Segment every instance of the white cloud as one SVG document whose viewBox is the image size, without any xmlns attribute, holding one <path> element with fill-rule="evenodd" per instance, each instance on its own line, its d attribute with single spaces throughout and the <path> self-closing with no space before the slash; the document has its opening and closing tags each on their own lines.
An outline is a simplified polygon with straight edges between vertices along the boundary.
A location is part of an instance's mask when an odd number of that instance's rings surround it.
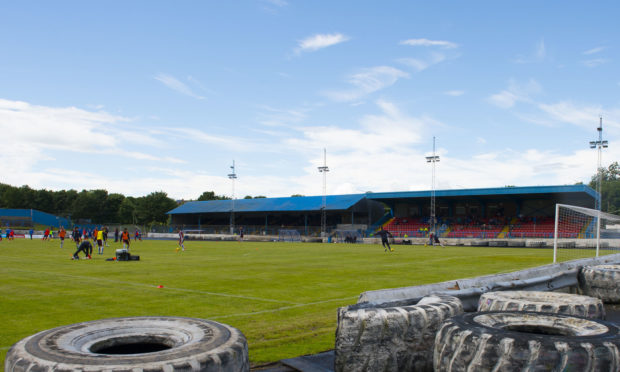
<svg viewBox="0 0 620 372">
<path fill-rule="evenodd" d="M 532 102 L 531 96 L 540 93 L 542 89 L 540 85 L 537 81 L 530 79 L 527 83 L 523 84 L 518 83 L 513 79 L 511 79 L 508 88 L 498 93 L 492 95 L 487 98 L 487 101 L 498 107 L 506 109 L 511 108 L 518 102 Z"/>
<path fill-rule="evenodd" d="M 448 49 L 458 48 L 458 44 L 449 41 L 439 40 L 431 40 L 423 38 L 418 39 L 411 39 L 405 40 L 400 42 L 401 45 L 417 46 L 432 47 L 438 47 Z"/>
<path fill-rule="evenodd" d="M 598 59 L 593 59 L 581 61 L 583 62 L 581 63 L 587 67 L 592 68 L 597 67 L 601 65 L 605 64 L 609 62 L 609 60 L 604 58 L 596 58 Z"/>
<path fill-rule="evenodd" d="M 164 73 L 160 73 L 154 77 L 155 79 L 163 84 L 167 87 L 177 92 L 190 97 L 201 100 L 205 98 L 193 92 L 193 91 L 189 86 L 172 76 Z"/>
<path fill-rule="evenodd" d="M 432 66 L 440 63 L 447 59 L 447 56 L 444 54 L 435 52 L 423 58 L 403 58 L 396 60 L 399 62 L 411 68 L 412 68 L 418 72 L 422 71 Z"/>
<path fill-rule="evenodd" d="M 465 92 L 461 90 L 452 90 L 444 92 L 445 95 L 457 97 L 457 96 L 461 96 L 465 94 Z"/>
<path fill-rule="evenodd" d="M 378 66 L 376 67 L 364 69 L 348 77 L 348 83 L 354 87 L 351 89 L 340 91 L 332 91 L 324 93 L 327 97 L 335 101 L 354 101 L 366 95 L 385 88 L 394 84 L 401 78 L 408 78 L 409 74 L 398 69 L 388 66 Z"/>
<path fill-rule="evenodd" d="M 301 122 L 306 118 L 308 109 L 280 109 L 265 105 L 261 105 L 258 107 L 261 111 L 258 116 L 258 121 L 265 126 L 276 127 L 282 127 L 292 125 Z"/>
<path fill-rule="evenodd" d="M 279 7 L 284 7 L 288 5 L 288 2 L 284 0 L 262 0 L 263 2 Z"/>
<path fill-rule="evenodd" d="M 581 54 L 587 55 L 590 55 L 599 53 L 606 49 L 605 47 L 599 46 L 601 47 L 596 47 L 585 51 Z"/>
<path fill-rule="evenodd" d="M 601 106 L 577 106 L 570 102 L 565 101 L 552 104 L 538 104 L 538 108 L 550 116 L 552 120 L 568 123 L 585 128 L 593 128 L 598 121 L 598 118 L 602 111 Z"/>
<path fill-rule="evenodd" d="M 535 43 L 534 47 L 534 51 L 529 55 L 518 55 L 515 59 L 515 63 L 523 64 L 536 63 L 543 62 L 547 56 L 547 52 L 545 43 L 542 39 L 536 43 Z"/>
<path fill-rule="evenodd" d="M 299 41 L 298 46 L 296 49 L 296 53 L 298 54 L 302 52 L 311 52 L 348 41 L 350 38 L 347 36 L 340 33 L 336 33 L 332 34 L 317 34 L 304 39 Z"/>
</svg>

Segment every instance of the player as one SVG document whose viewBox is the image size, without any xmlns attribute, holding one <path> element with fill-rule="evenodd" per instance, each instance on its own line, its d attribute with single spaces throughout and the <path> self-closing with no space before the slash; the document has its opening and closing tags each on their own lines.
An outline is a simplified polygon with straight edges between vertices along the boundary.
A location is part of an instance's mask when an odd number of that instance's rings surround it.
<svg viewBox="0 0 620 372">
<path fill-rule="evenodd" d="M 182 230 L 178 230 L 179 239 L 178 244 L 179 246 L 182 250 L 184 253 L 184 233 Z M 179 248 L 176 248 L 177 253 L 179 250 Z"/>
<path fill-rule="evenodd" d="M 436 244 L 438 244 L 444 247 L 444 244 L 441 242 L 440 241 L 436 234 L 431 232 L 429 236 L 430 240 L 430 244 L 434 246 Z"/>
<path fill-rule="evenodd" d="M 74 227 L 72 234 L 72 238 L 76 245 L 76 248 L 80 246 L 79 245 L 81 241 L 81 233 L 78 227 Z"/>
<path fill-rule="evenodd" d="M 91 259 L 92 250 L 93 248 L 91 243 L 86 239 L 79 245 L 79 246 L 76 251 L 73 255 L 71 260 L 77 260 L 79 259 L 78 252 L 83 251 L 86 257 L 84 258 L 89 259 Z"/>
<path fill-rule="evenodd" d="M 134 241 L 137 241 L 139 238 L 140 242 L 142 240 L 141 237 L 141 233 L 139 229 L 137 229 L 135 230 Z"/>
<path fill-rule="evenodd" d="M 393 235 L 388 231 L 383 229 L 382 225 L 379 231 L 375 233 L 375 235 L 379 235 L 381 238 L 382 244 L 384 248 L 384 252 L 389 252 L 387 251 L 393 252 L 393 250 L 390 246 L 388 239 L 388 236 L 393 237 Z"/>
<path fill-rule="evenodd" d="M 58 234 L 60 241 L 60 248 L 62 249 L 64 244 L 64 240 L 66 236 L 66 232 L 64 228 L 65 227 L 61 227 L 58 233 Z"/>
<path fill-rule="evenodd" d="M 239 229 L 239 241 L 243 241 L 244 235 L 244 229 L 245 228 L 241 227 Z"/>
<path fill-rule="evenodd" d="M 42 239 L 43 240 L 47 240 L 49 239 L 50 229 L 48 228 L 46 228 L 45 232 L 44 230 L 44 235 Z"/>
<path fill-rule="evenodd" d="M 123 245 L 123 249 L 129 249 L 130 243 L 130 236 L 128 231 L 126 227 L 122 232 L 121 237 L 121 241 Z"/>
<path fill-rule="evenodd" d="M 104 245 L 109 247 L 109 243 L 108 245 L 107 240 L 109 230 L 107 226 L 103 227 L 103 239 Z"/>
<path fill-rule="evenodd" d="M 98 252 L 99 255 L 102 255 L 104 250 L 103 243 L 103 230 L 101 229 L 99 230 L 97 230 L 96 239 L 97 240 Z"/>
</svg>

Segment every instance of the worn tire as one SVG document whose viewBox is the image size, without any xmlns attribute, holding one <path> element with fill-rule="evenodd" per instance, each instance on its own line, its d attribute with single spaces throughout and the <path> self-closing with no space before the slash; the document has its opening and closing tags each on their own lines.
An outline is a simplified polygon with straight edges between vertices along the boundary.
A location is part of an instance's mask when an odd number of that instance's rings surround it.
<svg viewBox="0 0 620 372">
<path fill-rule="evenodd" d="M 463 312 L 463 307 L 459 298 L 443 295 L 425 297 L 413 305 L 364 308 L 349 307 L 339 309 L 335 351 L 335 372 L 390 371 L 398 372 L 405 371 L 432 371 L 434 339 L 437 331 L 444 320 Z"/>
<path fill-rule="evenodd" d="M 131 371 L 135 372 L 140 371 L 249 371 L 248 347 L 244 335 L 236 329 L 227 325 L 207 320 L 177 317 L 127 317 L 92 321 L 64 326 L 40 332 L 18 342 L 8 351 L 5 361 L 5 371 Z"/>
<path fill-rule="evenodd" d="M 601 300 L 593 297 L 564 293 L 536 291 L 500 291 L 496 292 L 488 292 L 481 295 L 478 306 L 478 311 L 529 311 L 570 315 L 596 319 L 605 319 L 605 309 Z"/>
<path fill-rule="evenodd" d="M 620 265 L 598 265 L 596 266 L 586 266 L 581 269 L 578 275 L 578 280 L 580 291 L 585 295 L 601 299 L 605 303 L 620 303 Z"/>
<path fill-rule="evenodd" d="M 434 370 L 443 372 L 470 371 L 482 372 L 493 371 L 501 372 L 526 371 L 578 371 L 582 372 L 615 371 L 620 370 L 620 329 L 614 324 L 599 320 L 554 314 L 531 312 L 483 312 L 462 314 L 444 322 L 436 337 L 434 351 Z"/>
</svg>

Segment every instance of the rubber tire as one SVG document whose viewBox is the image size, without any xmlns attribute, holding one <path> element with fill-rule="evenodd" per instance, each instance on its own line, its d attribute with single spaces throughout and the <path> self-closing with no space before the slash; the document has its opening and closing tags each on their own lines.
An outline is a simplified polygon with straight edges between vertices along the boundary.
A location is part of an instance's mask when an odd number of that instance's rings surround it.
<svg viewBox="0 0 620 372">
<path fill-rule="evenodd" d="M 586 266 L 581 268 L 578 275 L 578 280 L 580 292 L 589 296 L 599 298 L 605 303 L 620 303 L 620 265 L 598 265 L 596 266 Z"/>
<path fill-rule="evenodd" d="M 43 331 L 23 339 L 11 347 L 5 359 L 5 372 L 36 371 L 150 371 L 249 371 L 249 363 L 247 342 L 244 335 L 236 329 L 227 325 L 207 320 L 178 317 L 125 317 L 84 322 Z M 133 343 L 148 343 L 168 346 L 167 350 L 130 354 L 100 353 L 91 351 L 104 350 L 103 347 L 118 345 L 126 347 Z"/>
<path fill-rule="evenodd" d="M 497 292 L 488 292 L 481 295 L 478 306 L 478 311 L 529 311 L 570 315 L 596 319 L 605 319 L 605 309 L 601 299 L 585 296 L 565 293 L 536 291 L 499 291 Z"/>
<path fill-rule="evenodd" d="M 338 324 L 336 335 L 334 368 L 336 372 L 391 371 L 397 372 L 406 371 L 432 371 L 434 339 L 437 331 L 444 320 L 463 312 L 463 306 L 458 298 L 445 295 L 423 297 L 418 303 L 407 306 L 401 306 L 362 308 L 358 309 L 354 306 L 339 309 Z"/>
<path fill-rule="evenodd" d="M 614 324 L 600 320 L 545 313 L 529 312 L 483 312 L 463 314 L 452 318 L 444 323 L 436 337 L 434 351 L 434 370 L 445 372 L 468 371 L 484 372 L 491 371 L 505 372 L 522 371 L 618 371 L 620 367 L 620 329 Z M 520 327 L 522 331 L 517 331 L 515 327 Z"/>
</svg>

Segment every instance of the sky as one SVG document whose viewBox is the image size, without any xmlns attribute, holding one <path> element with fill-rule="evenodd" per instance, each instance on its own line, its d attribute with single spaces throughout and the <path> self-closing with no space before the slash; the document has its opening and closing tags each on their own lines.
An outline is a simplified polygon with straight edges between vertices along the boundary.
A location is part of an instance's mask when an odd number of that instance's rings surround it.
<svg viewBox="0 0 620 372">
<path fill-rule="evenodd" d="M 196 199 L 204 190 L 238 198 L 249 196 L 323 195 L 323 174 L 317 170 L 325 161 L 329 169 L 325 176 L 327 194 L 431 190 L 433 166 L 424 158 L 432 155 L 435 138 L 435 189 L 451 189 L 588 183 L 597 170 L 597 152 L 588 143 L 598 139 L 599 116 L 603 123 L 603 138 L 610 146 L 602 151 L 602 166 L 620 160 L 620 32 L 617 22 L 620 1 L 310 1 L 276 0 L 205 1 L 32 1 L 0 1 L 0 183 L 50 190 L 102 189 L 136 197 L 162 190 L 175 199 Z M 228 179 L 234 161 L 237 180 Z"/>
</svg>

